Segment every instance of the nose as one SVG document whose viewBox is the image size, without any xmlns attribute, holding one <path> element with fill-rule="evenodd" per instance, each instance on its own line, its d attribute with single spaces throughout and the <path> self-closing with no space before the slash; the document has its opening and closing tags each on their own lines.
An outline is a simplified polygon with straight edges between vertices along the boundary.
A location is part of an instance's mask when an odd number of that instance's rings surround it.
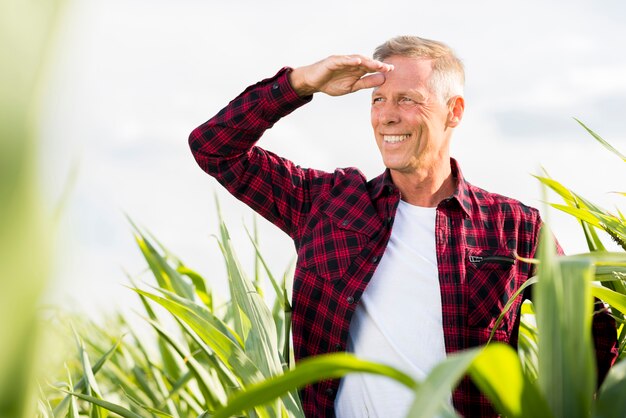
<svg viewBox="0 0 626 418">
<path fill-rule="evenodd" d="M 396 104 L 389 102 L 385 102 L 379 110 L 379 122 L 385 125 L 397 124 L 400 120 L 400 114 Z"/>
</svg>

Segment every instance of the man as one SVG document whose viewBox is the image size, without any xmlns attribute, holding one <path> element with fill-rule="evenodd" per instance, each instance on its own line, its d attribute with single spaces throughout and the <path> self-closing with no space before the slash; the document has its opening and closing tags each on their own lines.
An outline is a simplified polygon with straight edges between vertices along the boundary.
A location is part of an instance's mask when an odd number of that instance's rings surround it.
<svg viewBox="0 0 626 418">
<path fill-rule="evenodd" d="M 192 132 L 189 143 L 198 164 L 233 194 L 294 238 L 298 259 L 293 288 L 293 337 L 296 360 L 320 354 L 347 350 L 365 358 L 388 363 L 421 378 L 449 353 L 486 343 L 504 303 L 529 276 L 531 267 L 513 256 L 534 257 L 541 220 L 537 211 L 512 199 L 487 192 L 468 183 L 448 150 L 453 131 L 462 120 L 465 104 L 463 97 L 464 72 L 461 62 L 444 43 L 404 35 L 390 40 L 376 49 L 373 59 L 357 55 L 330 57 L 311 65 L 294 69 L 284 68 L 275 76 L 249 87 L 213 118 Z M 332 173 L 302 168 L 254 145 L 266 129 L 320 92 L 337 96 L 372 87 L 371 124 L 387 171 L 368 182 L 356 168 L 338 169 Z M 323 381 L 302 390 L 303 406 L 308 416 L 404 416 L 412 397 L 387 380 L 357 373 L 339 381 Z M 465 416 L 495 416 L 487 401 L 466 378 L 452 394 L 453 406 Z M 604 374 L 615 358 L 615 328 L 607 314 L 596 316 L 594 332 L 598 349 L 600 374 Z M 495 339 L 516 346 L 521 301 L 519 297 L 495 332 Z"/>
</svg>

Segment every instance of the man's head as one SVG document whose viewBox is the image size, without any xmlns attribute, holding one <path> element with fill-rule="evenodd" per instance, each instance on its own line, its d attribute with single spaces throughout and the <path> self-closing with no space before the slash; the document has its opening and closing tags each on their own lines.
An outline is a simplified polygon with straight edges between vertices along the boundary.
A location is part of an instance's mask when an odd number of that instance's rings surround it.
<svg viewBox="0 0 626 418">
<path fill-rule="evenodd" d="M 373 129 L 385 166 L 391 170 L 393 175 L 423 176 L 427 173 L 449 170 L 449 146 L 452 133 L 461 121 L 464 110 L 464 100 L 462 96 L 463 82 L 463 68 L 461 63 L 446 46 L 440 43 L 415 37 L 404 36 L 392 39 L 376 49 L 375 59 L 393 65 L 394 70 L 384 73 L 384 82 L 372 90 L 371 120 Z"/>
<path fill-rule="evenodd" d="M 429 82 L 429 86 L 442 103 L 446 103 L 452 96 L 463 96 L 464 81 L 465 81 L 463 64 L 460 60 L 448 46 L 443 43 L 436 41 L 422 38 L 415 36 L 399 36 L 389 40 L 377 47 L 374 53 L 374 58 L 380 61 L 384 61 L 391 56 L 399 56 L 431 60 L 432 72 Z"/>
</svg>

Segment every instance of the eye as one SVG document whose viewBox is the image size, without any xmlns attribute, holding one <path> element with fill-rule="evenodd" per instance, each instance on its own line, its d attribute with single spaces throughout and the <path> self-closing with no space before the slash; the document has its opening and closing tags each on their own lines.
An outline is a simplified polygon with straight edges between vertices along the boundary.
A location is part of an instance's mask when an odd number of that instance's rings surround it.
<svg viewBox="0 0 626 418">
<path fill-rule="evenodd" d="M 372 100 L 373 105 L 374 103 L 378 103 L 383 101 L 383 98 L 381 97 L 374 97 Z"/>
<path fill-rule="evenodd" d="M 399 102 L 414 102 L 412 98 L 408 97 L 404 97 L 400 98 Z"/>
</svg>

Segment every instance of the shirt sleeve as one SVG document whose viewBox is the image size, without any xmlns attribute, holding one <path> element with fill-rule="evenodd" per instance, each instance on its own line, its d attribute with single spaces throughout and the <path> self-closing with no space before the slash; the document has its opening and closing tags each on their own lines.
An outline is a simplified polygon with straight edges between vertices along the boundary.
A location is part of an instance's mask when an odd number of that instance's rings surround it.
<svg viewBox="0 0 626 418">
<path fill-rule="evenodd" d="M 280 119 L 311 100 L 312 95 L 301 99 L 289 84 L 288 75 L 291 69 L 286 67 L 280 70 L 274 77 L 263 80 L 249 87 L 233 100 L 215 116 L 192 131 L 189 138 L 189 144 L 193 155 L 200 167 L 206 172 L 217 179 L 229 192 L 294 238 L 299 224 L 309 209 L 312 196 L 323 183 L 331 181 L 332 175 L 317 170 L 303 169 L 288 160 L 255 146 L 260 137 Z"/>
</svg>

